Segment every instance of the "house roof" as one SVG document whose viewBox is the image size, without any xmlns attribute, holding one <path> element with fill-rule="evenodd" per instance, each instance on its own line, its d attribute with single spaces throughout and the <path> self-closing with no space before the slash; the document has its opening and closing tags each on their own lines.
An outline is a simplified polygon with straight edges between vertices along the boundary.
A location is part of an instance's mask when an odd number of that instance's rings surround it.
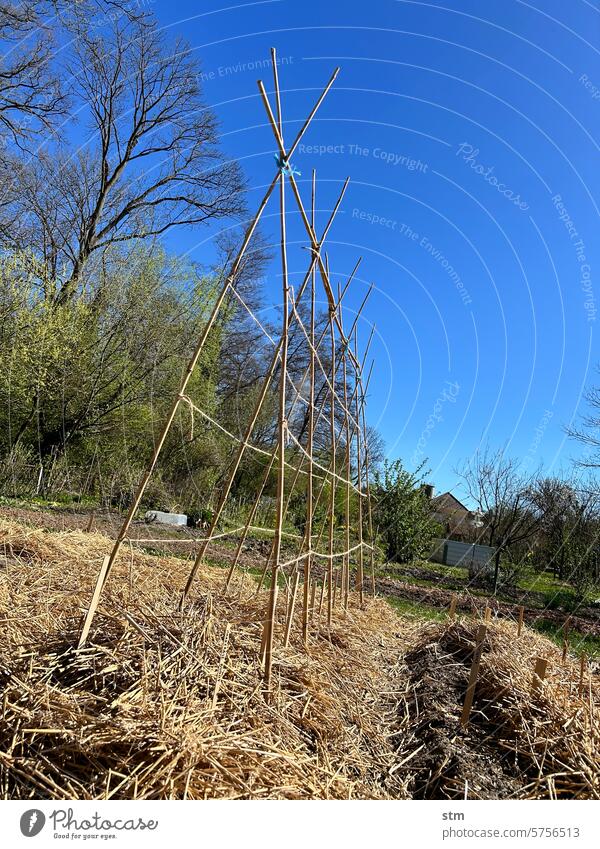
<svg viewBox="0 0 600 849">
<path fill-rule="evenodd" d="M 470 514 L 471 511 L 450 492 L 448 491 L 431 499 L 432 506 L 439 511 L 440 508 L 455 511 L 460 510 Z"/>
</svg>

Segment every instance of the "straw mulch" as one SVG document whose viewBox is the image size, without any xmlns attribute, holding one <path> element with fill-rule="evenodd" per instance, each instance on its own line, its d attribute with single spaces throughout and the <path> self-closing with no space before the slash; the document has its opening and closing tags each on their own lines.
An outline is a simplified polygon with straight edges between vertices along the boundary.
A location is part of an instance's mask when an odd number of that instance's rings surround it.
<svg viewBox="0 0 600 849">
<path fill-rule="evenodd" d="M 222 596 L 224 569 L 207 567 L 200 570 L 186 610 L 178 612 L 179 593 L 191 564 L 176 558 L 154 557 L 125 546 L 103 595 L 87 648 L 73 651 L 103 555 L 111 549 L 108 537 L 78 531 L 51 533 L 0 519 L 0 795 L 11 799 L 190 798 L 497 798 L 600 797 L 598 712 L 600 704 L 597 676 L 587 676 L 585 694 L 578 695 L 578 661 L 562 666 L 560 654 L 548 640 L 526 629 L 518 641 L 513 622 L 489 624 L 470 725 L 463 731 L 458 724 L 470 665 L 477 622 L 467 620 L 443 625 L 401 620 L 383 600 L 371 600 L 361 612 L 354 601 L 346 619 L 339 609 L 331 633 L 314 619 L 308 658 L 301 647 L 297 612 L 288 649 L 281 646 L 285 601 L 281 595 L 271 694 L 264 693 L 258 659 L 266 593 L 257 596 L 255 581 L 238 576 L 228 598 Z M 547 685 L 533 698 L 530 689 L 536 655 L 550 659 Z"/>
<path fill-rule="evenodd" d="M 105 536 L 77 531 L 53 534 L 0 520 L 0 690 L 3 696 L 0 723 L 0 788 L 4 798 L 96 799 L 101 798 L 385 798 L 406 796 L 402 782 L 392 771 L 397 759 L 390 733 L 397 710 L 395 671 L 403 647 L 398 619 L 383 601 L 371 602 L 365 611 L 352 610 L 343 622 L 341 611 L 330 635 L 314 623 L 308 658 L 300 648 L 299 621 L 295 621 L 289 648 L 281 648 L 284 600 L 281 592 L 280 621 L 274 661 L 272 695 L 266 699 L 257 658 L 267 593 L 256 598 L 256 582 L 238 578 L 229 599 L 222 599 L 223 569 L 206 567 L 199 573 L 186 611 L 178 612 L 179 593 L 191 564 L 176 558 L 157 558 L 125 547 L 103 594 L 88 646 L 79 653 L 73 650 L 101 560 L 112 544 Z"/>
<path fill-rule="evenodd" d="M 407 695 L 407 713 L 401 747 L 410 759 L 405 768 L 410 792 L 414 798 L 600 798 L 600 686 L 597 675 L 586 671 L 581 694 L 579 659 L 569 657 L 563 665 L 561 652 L 552 642 L 528 629 L 517 639 L 515 623 L 499 619 L 488 625 L 469 725 L 465 731 L 458 724 L 471 665 L 478 622 L 466 620 L 433 627 L 404 658 L 410 691 Z M 532 692 L 533 672 L 537 656 L 549 660 L 545 681 L 537 693 Z"/>
</svg>

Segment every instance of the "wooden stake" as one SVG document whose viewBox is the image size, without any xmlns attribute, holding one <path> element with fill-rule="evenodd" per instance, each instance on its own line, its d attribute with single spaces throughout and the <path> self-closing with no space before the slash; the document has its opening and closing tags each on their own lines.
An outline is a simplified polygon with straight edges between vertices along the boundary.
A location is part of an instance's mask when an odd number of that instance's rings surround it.
<svg viewBox="0 0 600 849">
<path fill-rule="evenodd" d="M 479 625 L 476 636 L 476 640 L 471 668 L 461 718 L 461 726 L 466 727 L 468 723 L 472 707 L 477 679 L 481 660 L 482 651 L 487 629 L 485 625 Z"/>
<path fill-rule="evenodd" d="M 491 609 L 487 603 L 485 608 L 484 615 L 484 620 L 487 624 L 491 621 Z"/>
<path fill-rule="evenodd" d="M 582 653 L 580 659 L 580 669 L 579 682 L 578 693 L 580 697 L 583 695 L 584 687 L 584 679 L 587 662 L 587 657 L 586 653 Z"/>
<path fill-rule="evenodd" d="M 95 511 L 92 511 L 89 518 L 86 528 L 86 532 L 91 532 L 94 525 L 95 517 Z"/>
<path fill-rule="evenodd" d="M 524 606 L 519 606 L 518 626 L 517 631 L 517 636 L 521 636 L 523 626 L 525 609 Z"/>
<path fill-rule="evenodd" d="M 532 694 L 536 693 L 542 688 L 542 683 L 545 678 L 548 662 L 546 659 L 538 657 L 536 660 L 531 690 Z"/>
</svg>

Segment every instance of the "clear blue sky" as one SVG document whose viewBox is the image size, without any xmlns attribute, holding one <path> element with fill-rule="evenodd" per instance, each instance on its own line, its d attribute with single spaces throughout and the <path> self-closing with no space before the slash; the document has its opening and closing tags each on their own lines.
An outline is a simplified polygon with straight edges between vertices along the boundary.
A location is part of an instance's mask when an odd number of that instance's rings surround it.
<svg viewBox="0 0 600 849">
<path fill-rule="evenodd" d="M 363 2 L 277 0 L 228 6 L 217 1 L 168 3 L 158 0 L 151 7 L 163 26 L 188 38 L 203 62 L 206 99 L 220 118 L 225 150 L 240 161 L 249 181 L 249 206 L 255 206 L 272 176 L 274 145 L 255 82 L 261 76 L 272 89 L 270 68 L 256 68 L 274 45 L 279 53 L 286 139 L 291 140 L 333 67 L 340 64 L 342 72 L 294 159 L 308 204 L 311 168 L 318 168 L 318 205 L 322 222 L 347 176 L 352 180 L 328 244 L 335 279 L 344 279 L 359 254 L 365 258 L 348 297 L 349 308 L 358 306 L 370 282 L 376 285 L 360 332 L 366 341 L 370 322 L 377 325 L 369 419 L 383 433 L 390 457 L 401 456 L 409 468 L 421 457 L 428 457 L 437 490 L 455 486 L 454 466 L 477 450 L 482 438 L 555 472 L 581 450 L 564 436 L 564 428 L 583 408 L 582 393 L 595 379 L 600 298 L 600 242 L 598 238 L 600 78 L 600 10 L 587 0 L 484 3 L 468 0 L 429 3 L 374 0 Z M 201 261 L 211 255 L 209 232 L 171 235 L 168 246 Z M 265 290 L 267 304 L 278 303 L 280 281 L 275 264 Z M 302 273 L 307 253 L 291 250 L 292 283 Z M 297 216 L 290 216 L 290 239 L 306 243 Z M 265 219 L 266 234 L 276 235 L 275 205 Z"/>
</svg>

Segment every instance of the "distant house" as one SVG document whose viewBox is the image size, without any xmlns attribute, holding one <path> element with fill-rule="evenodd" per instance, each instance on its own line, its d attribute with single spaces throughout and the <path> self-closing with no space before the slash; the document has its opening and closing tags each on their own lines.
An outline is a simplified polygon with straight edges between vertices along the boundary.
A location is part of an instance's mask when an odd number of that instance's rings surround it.
<svg viewBox="0 0 600 849">
<path fill-rule="evenodd" d="M 432 518 L 444 528 L 444 536 L 448 539 L 470 542 L 475 542 L 481 534 L 482 524 L 480 514 L 476 511 L 472 511 L 463 504 L 451 492 L 446 492 L 438 496 L 433 497 L 431 486 L 426 492 L 431 493 Z"/>
</svg>

